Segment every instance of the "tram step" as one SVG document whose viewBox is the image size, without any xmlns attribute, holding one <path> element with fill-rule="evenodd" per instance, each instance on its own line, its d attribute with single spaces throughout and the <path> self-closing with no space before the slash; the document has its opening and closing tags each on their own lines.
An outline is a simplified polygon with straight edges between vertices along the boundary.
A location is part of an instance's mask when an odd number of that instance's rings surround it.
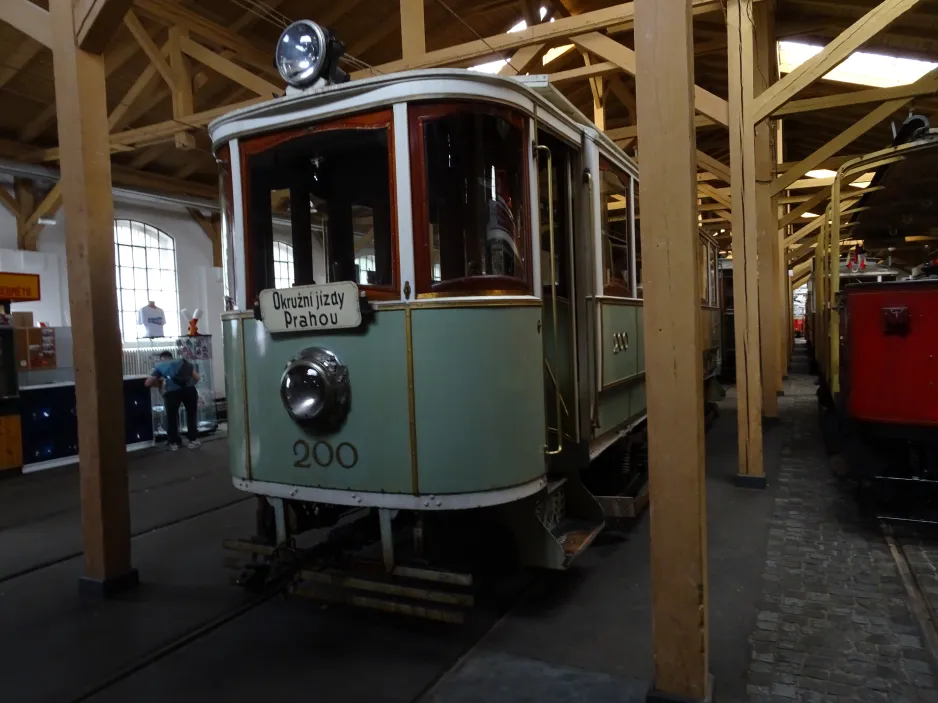
<svg viewBox="0 0 938 703">
<path fill-rule="evenodd" d="M 562 548 L 565 556 L 565 563 L 569 564 L 576 556 L 585 551 L 604 527 L 604 523 L 584 520 L 565 519 L 550 532 Z"/>
</svg>

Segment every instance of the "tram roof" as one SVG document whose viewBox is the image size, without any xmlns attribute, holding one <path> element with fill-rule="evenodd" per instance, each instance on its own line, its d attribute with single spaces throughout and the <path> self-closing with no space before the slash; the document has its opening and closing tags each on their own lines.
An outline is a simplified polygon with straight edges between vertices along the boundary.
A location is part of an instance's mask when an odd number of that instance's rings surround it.
<svg viewBox="0 0 938 703">
<path fill-rule="evenodd" d="M 213 121 L 208 128 L 214 150 L 230 140 L 304 124 L 387 107 L 404 102 L 474 98 L 481 101 L 498 102 L 518 108 L 568 133 L 584 133 L 603 146 L 604 151 L 620 160 L 637 176 L 638 165 L 551 83 L 549 75 L 529 75 L 509 77 L 466 70 L 445 68 L 399 72 L 295 93 L 236 110 Z"/>
</svg>

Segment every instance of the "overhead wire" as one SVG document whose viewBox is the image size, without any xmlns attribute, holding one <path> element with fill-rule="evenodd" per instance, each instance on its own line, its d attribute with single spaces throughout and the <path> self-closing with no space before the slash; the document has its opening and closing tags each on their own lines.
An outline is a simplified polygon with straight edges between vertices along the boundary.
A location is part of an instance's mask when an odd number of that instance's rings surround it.
<svg viewBox="0 0 938 703">
<path fill-rule="evenodd" d="M 455 11 L 443 0 L 437 0 L 438 3 L 458 21 L 473 33 L 477 38 L 506 64 L 511 65 L 511 58 L 507 58 L 499 51 L 493 48 L 486 39 Z"/>
</svg>

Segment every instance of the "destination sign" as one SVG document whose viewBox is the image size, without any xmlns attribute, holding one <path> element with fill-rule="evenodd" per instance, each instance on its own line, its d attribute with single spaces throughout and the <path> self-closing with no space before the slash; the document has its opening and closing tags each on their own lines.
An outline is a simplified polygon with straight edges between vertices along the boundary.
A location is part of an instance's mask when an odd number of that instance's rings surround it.
<svg viewBox="0 0 938 703">
<path fill-rule="evenodd" d="M 330 284 L 302 286 L 282 289 L 268 289 L 261 292 L 259 298 L 260 310 L 264 324 L 271 333 L 300 332 L 356 328 L 362 323 L 358 286 L 352 282 L 340 282 Z"/>
</svg>

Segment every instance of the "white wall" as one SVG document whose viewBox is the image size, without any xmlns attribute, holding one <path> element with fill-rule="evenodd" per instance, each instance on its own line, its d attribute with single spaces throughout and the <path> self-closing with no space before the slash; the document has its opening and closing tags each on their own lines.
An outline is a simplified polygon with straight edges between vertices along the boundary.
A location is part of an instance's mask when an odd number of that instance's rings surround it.
<svg viewBox="0 0 938 703">
<path fill-rule="evenodd" d="M 191 312 L 200 307 L 203 314 L 199 324 L 199 332 L 213 335 L 214 367 L 217 393 L 224 393 L 223 369 L 220 363 L 222 358 L 220 316 L 224 306 L 220 270 L 213 268 L 212 248 L 209 239 L 183 206 L 168 204 L 147 204 L 119 198 L 114 205 L 114 218 L 141 221 L 163 231 L 174 238 L 176 249 L 177 286 L 179 309 L 186 308 Z M 33 311 L 36 323 L 45 322 L 51 326 L 71 326 L 71 314 L 69 310 L 65 246 L 64 212 L 60 209 L 54 216 L 57 224 L 46 226 L 39 236 L 36 253 L 16 250 L 16 219 L 4 208 L 0 207 L 0 271 L 39 273 L 42 299 L 34 303 L 17 303 L 12 306 L 13 311 Z M 186 326 L 180 322 L 180 329 L 185 333 Z"/>
</svg>

